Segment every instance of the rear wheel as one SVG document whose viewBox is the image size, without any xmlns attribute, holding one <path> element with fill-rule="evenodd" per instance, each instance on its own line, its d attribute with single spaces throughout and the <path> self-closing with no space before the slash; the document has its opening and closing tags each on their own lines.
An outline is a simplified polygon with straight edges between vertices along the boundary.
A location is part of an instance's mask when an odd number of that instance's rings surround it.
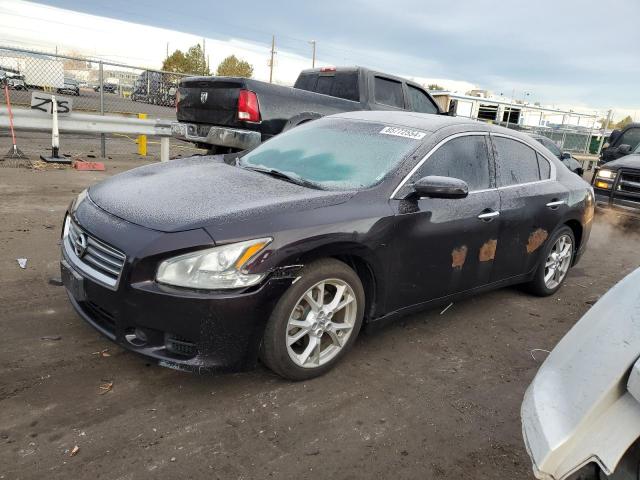
<svg viewBox="0 0 640 480">
<path fill-rule="evenodd" d="M 533 279 L 528 285 L 528 289 L 533 293 L 540 296 L 548 296 L 554 294 L 562 285 L 573 262 L 576 245 L 575 238 L 572 230 L 567 226 L 563 226 L 554 232 L 544 247 L 544 252 L 542 259 Z"/>
<path fill-rule="evenodd" d="M 357 274 L 344 263 L 334 259 L 324 259 L 309 264 L 302 270 L 300 279 L 291 286 L 279 301 L 271 315 L 266 328 L 260 357 L 268 367 L 283 377 L 293 380 L 306 380 L 321 375 L 333 367 L 351 347 L 359 332 L 362 323 L 365 297 L 362 284 Z"/>
</svg>

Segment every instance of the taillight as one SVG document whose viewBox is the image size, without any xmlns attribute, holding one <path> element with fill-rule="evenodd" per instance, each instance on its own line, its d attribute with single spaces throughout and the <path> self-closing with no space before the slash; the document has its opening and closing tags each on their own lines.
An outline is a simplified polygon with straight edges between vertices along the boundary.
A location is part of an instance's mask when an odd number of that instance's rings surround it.
<svg viewBox="0 0 640 480">
<path fill-rule="evenodd" d="M 243 89 L 239 91 L 238 106 L 238 119 L 243 121 L 256 122 L 260 122 L 260 112 L 256 93 L 252 91 Z"/>
</svg>

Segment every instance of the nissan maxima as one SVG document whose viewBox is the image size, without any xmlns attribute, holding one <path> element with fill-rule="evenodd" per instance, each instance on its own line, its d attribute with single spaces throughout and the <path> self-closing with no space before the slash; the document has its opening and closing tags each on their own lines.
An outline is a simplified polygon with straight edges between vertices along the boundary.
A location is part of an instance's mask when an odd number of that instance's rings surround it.
<svg viewBox="0 0 640 480">
<path fill-rule="evenodd" d="M 510 130 L 465 119 L 405 112 L 356 112 L 325 117 L 287 131 L 247 152 L 224 156 L 204 156 L 135 168 L 90 187 L 72 202 L 63 224 L 61 274 L 72 306 L 87 323 L 121 346 L 147 356 L 166 367 L 195 371 L 241 370 L 253 367 L 259 360 L 287 379 L 298 380 L 319 376 L 338 363 L 354 343 L 363 324 L 386 321 L 417 310 L 442 305 L 482 291 L 522 283 L 534 294 L 546 296 L 556 292 L 585 249 L 593 220 L 594 200 L 592 187 L 571 172 L 534 139 Z"/>
</svg>

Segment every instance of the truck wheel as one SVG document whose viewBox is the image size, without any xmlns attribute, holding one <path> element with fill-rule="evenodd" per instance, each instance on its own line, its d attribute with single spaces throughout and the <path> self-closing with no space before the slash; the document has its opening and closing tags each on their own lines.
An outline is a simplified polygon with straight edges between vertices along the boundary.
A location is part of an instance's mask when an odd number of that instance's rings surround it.
<svg viewBox="0 0 640 480">
<path fill-rule="evenodd" d="M 278 302 L 271 315 L 266 328 L 260 355 L 262 360 L 271 370 L 288 379 L 296 381 L 304 380 L 320 376 L 336 365 L 352 346 L 359 332 L 364 314 L 365 298 L 363 286 L 356 272 L 342 262 L 334 259 L 322 259 L 309 264 L 301 271 L 299 279 L 285 293 Z"/>
</svg>

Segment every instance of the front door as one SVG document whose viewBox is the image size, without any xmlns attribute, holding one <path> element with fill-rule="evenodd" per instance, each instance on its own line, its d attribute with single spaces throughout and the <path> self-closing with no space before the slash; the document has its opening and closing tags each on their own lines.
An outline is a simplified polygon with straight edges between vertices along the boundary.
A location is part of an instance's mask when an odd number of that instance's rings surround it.
<svg viewBox="0 0 640 480">
<path fill-rule="evenodd" d="M 500 221 L 498 213 L 500 204 L 499 195 L 495 189 L 493 169 L 488 152 L 488 138 L 486 134 L 467 134 L 454 135 L 428 156 L 402 189 L 395 196 L 391 203 L 396 212 L 397 226 L 397 235 L 390 246 L 397 259 L 390 267 L 391 285 L 388 303 L 390 310 L 421 303 L 490 283 L 491 273 Z M 470 192 L 466 198 L 456 199 L 416 198 L 410 196 L 411 184 L 427 175 L 445 176 L 461 179 L 467 182 Z"/>
</svg>

